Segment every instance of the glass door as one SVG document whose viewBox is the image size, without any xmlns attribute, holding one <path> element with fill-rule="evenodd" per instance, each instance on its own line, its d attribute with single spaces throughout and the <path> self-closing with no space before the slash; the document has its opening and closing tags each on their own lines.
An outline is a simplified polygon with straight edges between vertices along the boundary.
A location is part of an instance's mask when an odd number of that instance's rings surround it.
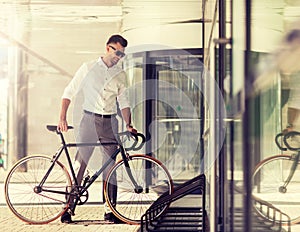
<svg viewBox="0 0 300 232">
<path fill-rule="evenodd" d="M 152 107 L 153 118 L 150 126 L 156 139 L 152 142 L 152 149 L 159 160 L 163 161 L 174 179 L 181 180 L 186 180 L 200 174 L 203 159 L 200 154 L 203 154 L 204 149 L 202 140 L 203 124 L 204 121 L 202 91 L 203 90 L 202 75 L 203 67 L 201 61 L 201 55 L 194 55 L 189 53 L 181 54 L 162 54 L 150 54 L 152 66 L 152 76 L 156 83 L 155 90 L 155 99 L 149 107 Z"/>
<path fill-rule="evenodd" d="M 135 127 L 149 139 L 143 151 L 149 155 L 156 157 L 166 165 L 171 174 L 174 179 L 186 180 L 200 174 L 202 165 L 201 161 L 204 153 L 204 148 L 202 140 L 204 117 L 204 105 L 202 97 L 202 73 L 203 69 L 202 58 L 202 50 L 198 49 L 184 50 L 164 50 L 141 52 L 129 54 L 124 62 L 124 67 L 126 71 L 132 111 L 132 116 Z"/>
</svg>

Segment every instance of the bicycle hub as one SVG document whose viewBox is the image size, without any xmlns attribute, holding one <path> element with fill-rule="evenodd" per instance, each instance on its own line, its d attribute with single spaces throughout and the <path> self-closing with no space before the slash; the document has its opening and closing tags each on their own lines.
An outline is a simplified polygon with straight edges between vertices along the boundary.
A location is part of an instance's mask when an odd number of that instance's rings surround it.
<svg viewBox="0 0 300 232">
<path fill-rule="evenodd" d="M 33 190 L 34 190 L 35 194 L 36 192 L 37 194 L 42 192 L 42 188 L 39 186 L 35 186 Z"/>
<path fill-rule="evenodd" d="M 137 186 L 137 188 L 135 188 L 135 193 L 138 193 L 139 194 L 143 192 L 143 187 L 141 186 Z"/>
</svg>

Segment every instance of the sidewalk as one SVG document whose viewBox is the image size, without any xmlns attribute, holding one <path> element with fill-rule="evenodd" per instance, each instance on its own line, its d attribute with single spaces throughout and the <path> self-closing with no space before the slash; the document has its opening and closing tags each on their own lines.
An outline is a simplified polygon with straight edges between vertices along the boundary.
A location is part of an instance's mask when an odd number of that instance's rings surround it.
<svg viewBox="0 0 300 232">
<path fill-rule="evenodd" d="M 38 232 L 42 231 L 47 232 L 65 232 L 94 232 L 98 231 L 113 232 L 140 232 L 140 226 L 135 225 L 121 224 L 111 224 L 107 223 L 103 220 L 104 210 L 103 205 L 99 203 L 99 196 L 102 191 L 101 189 L 102 183 L 96 183 L 89 191 L 90 195 L 89 202 L 92 202 L 84 205 L 78 206 L 76 209 L 76 215 L 72 217 L 73 223 L 69 224 L 65 224 L 61 223 L 59 219 L 48 224 L 40 225 L 31 225 L 27 224 L 19 219 L 11 212 L 7 206 L 5 201 L 4 190 L 4 180 L 6 176 L 6 172 L 0 172 L 0 230 L 6 232 Z M 174 206 L 179 205 L 183 202 L 185 206 L 195 206 L 195 200 L 191 197 L 181 199 L 173 203 Z M 300 224 L 291 226 L 291 232 L 300 232 Z M 241 202 L 241 198 L 239 201 Z"/>
<path fill-rule="evenodd" d="M 10 232 L 33 232 L 48 231 L 55 232 L 59 231 L 61 232 L 65 231 L 72 232 L 80 231 L 89 232 L 103 231 L 108 232 L 116 232 L 121 231 L 136 232 L 139 230 L 139 226 L 134 225 L 120 224 L 107 224 L 103 219 L 103 215 L 104 213 L 102 205 L 89 205 L 79 206 L 76 210 L 76 215 L 72 218 L 75 223 L 67 224 L 62 224 L 58 218 L 56 221 L 43 225 L 29 225 L 19 219 L 9 210 L 7 206 L 1 204 L 0 209 L 0 225 L 1 231 Z"/>
<path fill-rule="evenodd" d="M 89 189 L 90 196 L 89 200 L 90 204 L 81 205 L 76 208 L 75 216 L 71 217 L 74 223 L 69 224 L 65 224 L 61 223 L 59 219 L 48 224 L 40 225 L 30 225 L 22 221 L 13 214 L 10 210 L 6 204 L 5 200 L 4 191 L 4 183 L 7 173 L 6 171 L 2 170 L 0 173 L 0 230 L 6 232 L 41 232 L 39 231 L 49 232 L 47 231 L 55 232 L 59 231 L 60 232 L 66 231 L 71 232 L 94 232 L 98 231 L 113 232 L 122 232 L 126 231 L 131 232 L 135 232 L 139 230 L 140 226 L 135 225 L 121 224 L 112 224 L 106 223 L 103 219 L 104 213 L 104 209 L 103 204 L 99 203 L 102 190 L 102 182 L 97 183 Z"/>
</svg>

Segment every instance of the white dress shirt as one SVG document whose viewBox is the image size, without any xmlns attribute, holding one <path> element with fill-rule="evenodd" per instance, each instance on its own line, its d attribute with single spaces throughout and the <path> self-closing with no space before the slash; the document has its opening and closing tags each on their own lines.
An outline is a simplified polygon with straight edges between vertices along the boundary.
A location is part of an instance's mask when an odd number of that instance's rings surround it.
<svg viewBox="0 0 300 232">
<path fill-rule="evenodd" d="M 126 88 L 126 75 L 123 69 L 115 64 L 113 67 L 108 68 L 101 58 L 100 59 L 84 63 L 82 65 L 78 70 L 71 81 L 65 89 L 62 98 L 71 99 L 77 94 L 82 91 L 84 97 L 83 106 L 83 110 L 104 115 L 117 114 L 116 100 L 118 101 L 120 109 L 124 108 L 129 107 L 129 103 Z"/>
</svg>

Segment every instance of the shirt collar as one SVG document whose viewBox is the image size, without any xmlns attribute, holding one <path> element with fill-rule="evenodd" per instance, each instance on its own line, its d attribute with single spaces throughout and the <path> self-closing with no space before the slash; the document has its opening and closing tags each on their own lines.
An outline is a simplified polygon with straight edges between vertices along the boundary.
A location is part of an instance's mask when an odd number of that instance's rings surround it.
<svg viewBox="0 0 300 232">
<path fill-rule="evenodd" d="M 98 64 L 104 67 L 105 67 L 106 71 L 107 70 L 109 69 L 105 63 L 103 61 L 102 57 L 99 57 L 97 61 Z"/>
<path fill-rule="evenodd" d="M 99 57 L 97 60 L 97 64 L 101 66 L 102 67 L 113 76 L 118 74 L 119 73 L 123 71 L 124 70 L 120 67 L 120 63 L 117 64 L 113 66 L 108 68 L 106 64 L 103 62 L 102 57 Z"/>
<path fill-rule="evenodd" d="M 99 57 L 97 61 L 98 64 L 104 67 L 107 71 L 110 70 L 118 70 L 119 64 L 119 63 L 115 65 L 114 65 L 111 67 L 107 67 L 107 66 L 104 62 L 102 58 L 103 57 Z"/>
</svg>

